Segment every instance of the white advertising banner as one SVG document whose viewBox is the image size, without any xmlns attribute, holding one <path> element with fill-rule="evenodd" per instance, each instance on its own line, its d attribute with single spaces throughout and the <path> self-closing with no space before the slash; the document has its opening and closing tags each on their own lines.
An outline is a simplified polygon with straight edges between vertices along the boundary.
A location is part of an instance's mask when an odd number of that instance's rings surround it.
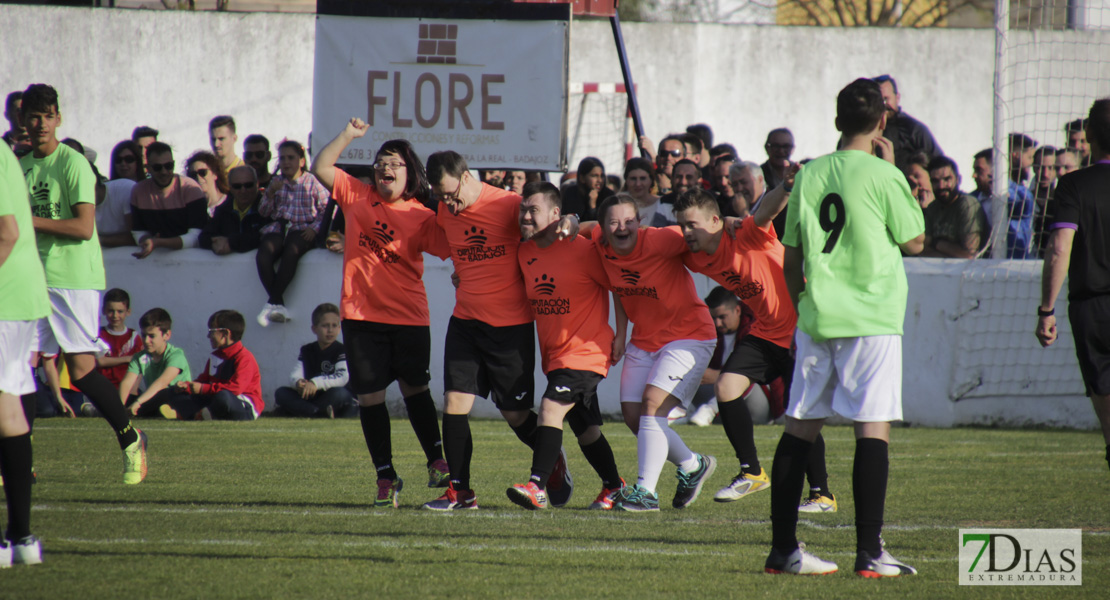
<svg viewBox="0 0 1110 600">
<path fill-rule="evenodd" d="M 367 135 L 351 143 L 339 163 L 372 164 L 376 150 L 385 140 L 407 139 L 423 159 L 433 152 L 451 149 L 463 155 L 471 168 L 507 168 L 525 170 L 559 171 L 564 169 L 569 21 L 487 20 L 332 16 L 322 14 L 317 17 L 313 109 L 313 143 L 318 148 L 339 133 L 351 117 L 363 118 L 371 126 Z"/>
</svg>

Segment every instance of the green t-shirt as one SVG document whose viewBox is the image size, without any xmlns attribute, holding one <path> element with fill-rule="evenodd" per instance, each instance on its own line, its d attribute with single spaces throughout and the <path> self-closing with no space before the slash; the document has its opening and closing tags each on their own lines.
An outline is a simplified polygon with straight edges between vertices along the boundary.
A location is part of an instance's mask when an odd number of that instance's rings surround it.
<svg viewBox="0 0 1110 600">
<path fill-rule="evenodd" d="M 163 374 L 166 368 L 173 367 L 180 369 L 180 373 L 170 382 L 170 386 L 182 381 L 191 381 L 192 377 L 189 365 L 183 351 L 179 348 L 167 343 L 166 348 L 161 360 L 157 360 L 148 351 L 144 350 L 133 356 L 128 367 L 128 372 L 139 374 L 148 387 Z"/>
<path fill-rule="evenodd" d="M 798 327 L 817 341 L 877 335 L 902 334 L 908 293 L 907 280 L 898 244 L 914 239 L 924 231 L 923 215 L 902 173 L 890 163 L 860 151 L 849 150 L 836 152 L 811 161 L 798 173 L 790 200 L 782 244 L 802 248 L 806 286 L 799 299 Z"/>
<path fill-rule="evenodd" d="M 95 204 L 95 176 L 86 158 L 75 150 L 60 143 L 56 150 L 48 156 L 40 159 L 29 153 L 19 160 L 31 198 L 32 214 L 37 217 L 56 219 L 69 219 L 75 217 L 74 207 L 81 203 Z M 105 286 L 105 274 L 99 241 L 95 229 L 89 241 L 40 233 L 37 236 L 39 254 L 45 269 L 47 285 L 51 288 L 104 290 Z"/>
<path fill-rule="evenodd" d="M 0 143 L 0 217 L 14 215 L 19 235 L 10 253 L 0 266 L 0 321 L 28 321 L 47 316 L 51 312 L 43 269 L 35 245 L 35 239 L 26 186 L 18 161 L 7 145 Z"/>
</svg>

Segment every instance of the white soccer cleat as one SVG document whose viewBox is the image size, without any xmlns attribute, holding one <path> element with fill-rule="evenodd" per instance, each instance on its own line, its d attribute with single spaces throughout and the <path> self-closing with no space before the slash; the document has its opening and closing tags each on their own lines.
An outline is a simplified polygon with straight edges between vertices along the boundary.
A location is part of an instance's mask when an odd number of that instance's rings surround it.
<svg viewBox="0 0 1110 600">
<path fill-rule="evenodd" d="M 266 303 L 262 310 L 257 317 L 257 322 L 263 327 L 268 327 L 271 322 L 270 315 L 274 308 L 272 304 Z"/>
<path fill-rule="evenodd" d="M 706 427 L 711 425 L 718 412 L 718 408 L 717 401 L 714 399 L 698 407 L 689 418 L 689 423 L 701 427 Z"/>
<path fill-rule="evenodd" d="M 272 309 L 269 314 L 269 321 L 277 323 L 284 323 L 292 320 L 292 316 L 288 310 L 284 305 L 272 305 Z"/>
<path fill-rule="evenodd" d="M 838 571 L 838 567 L 835 563 L 821 559 L 805 551 L 804 544 L 800 544 L 790 555 L 783 555 L 776 550 L 772 549 L 765 563 L 765 572 L 773 574 L 821 575 L 833 574 Z"/>
</svg>

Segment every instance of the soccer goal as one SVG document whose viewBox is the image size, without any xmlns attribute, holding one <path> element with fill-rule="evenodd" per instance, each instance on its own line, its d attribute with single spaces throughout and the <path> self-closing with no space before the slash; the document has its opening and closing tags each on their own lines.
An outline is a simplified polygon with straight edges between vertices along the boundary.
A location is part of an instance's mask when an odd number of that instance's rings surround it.
<svg viewBox="0 0 1110 600">
<path fill-rule="evenodd" d="M 569 87 L 567 144 L 568 170 L 575 171 L 580 161 L 588 155 L 602 160 L 607 174 L 620 174 L 635 145 L 624 84 L 604 83 L 571 83 Z"/>
</svg>

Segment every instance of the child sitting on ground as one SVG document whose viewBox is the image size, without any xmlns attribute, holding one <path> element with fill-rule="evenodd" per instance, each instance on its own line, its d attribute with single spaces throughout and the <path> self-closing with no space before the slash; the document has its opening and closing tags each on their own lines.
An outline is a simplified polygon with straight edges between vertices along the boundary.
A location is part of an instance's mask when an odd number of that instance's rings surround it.
<svg viewBox="0 0 1110 600">
<path fill-rule="evenodd" d="M 262 397 L 259 367 L 253 354 L 242 345 L 241 338 L 246 329 L 243 315 L 233 310 L 219 310 L 208 319 L 208 338 L 214 350 L 203 371 L 195 381 L 182 381 L 177 384 L 177 389 L 190 394 L 173 400 L 160 409 L 164 417 L 193 420 L 200 414 L 204 419 L 235 420 L 253 420 L 258 418 L 265 406 Z"/>
<path fill-rule="evenodd" d="M 340 312 L 336 304 L 324 303 L 316 307 L 312 314 L 312 331 L 316 336 L 316 341 L 303 345 L 291 375 L 292 386 L 279 387 L 275 392 L 276 406 L 289 416 L 340 418 L 357 416 L 359 412 L 355 397 L 347 387 L 348 377 L 346 357 L 343 344 L 337 340 L 340 329 Z"/>
<path fill-rule="evenodd" d="M 120 399 L 133 415 L 144 417 L 159 415 L 159 409 L 183 394 L 175 387 L 178 382 L 187 382 L 193 377 L 184 351 L 170 343 L 172 320 L 168 312 L 161 308 L 152 308 L 142 315 L 139 324 L 142 335 L 143 350 L 132 357 L 119 389 Z M 140 377 L 146 389 L 136 398 L 130 398 L 130 392 L 139 383 Z"/>
<path fill-rule="evenodd" d="M 97 366 L 101 373 L 118 389 L 127 373 L 132 357 L 143 349 L 143 343 L 136 331 L 127 327 L 125 321 L 131 314 L 129 293 L 121 289 L 114 288 L 107 291 L 104 295 L 102 306 L 102 313 L 107 324 L 100 328 L 99 336 L 111 349 L 97 360 Z M 137 390 L 128 389 L 129 395 Z"/>
</svg>

